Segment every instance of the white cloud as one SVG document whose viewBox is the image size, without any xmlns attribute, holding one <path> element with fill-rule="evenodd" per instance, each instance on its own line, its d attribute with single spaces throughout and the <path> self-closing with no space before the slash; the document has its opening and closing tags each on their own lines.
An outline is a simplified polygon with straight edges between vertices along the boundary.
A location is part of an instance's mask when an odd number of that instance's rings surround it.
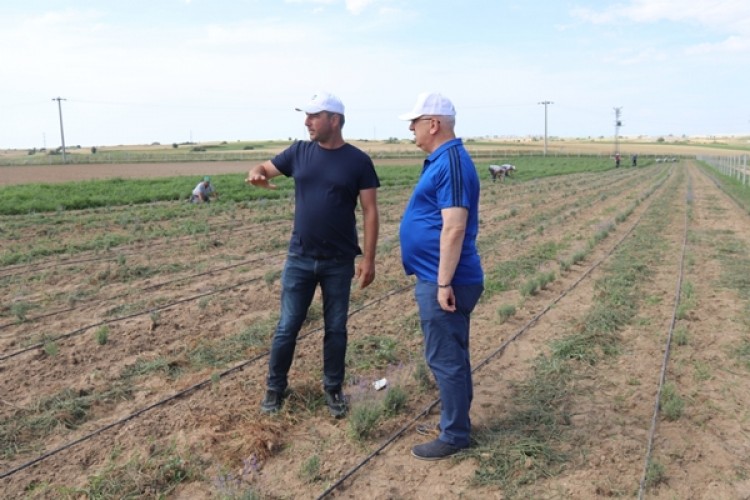
<svg viewBox="0 0 750 500">
<path fill-rule="evenodd" d="M 381 0 L 344 0 L 345 9 L 350 13 L 354 15 L 359 15 L 370 6 L 379 2 Z M 324 6 L 333 5 L 339 2 L 341 0 L 284 0 L 285 3 L 294 4 L 308 4 L 320 6 Z"/>
<path fill-rule="evenodd" d="M 260 22 L 252 21 L 246 21 L 234 23 L 209 25 L 206 29 L 204 38 L 196 40 L 197 43 L 204 43 L 210 45 L 221 45 L 225 46 L 254 44 L 255 45 L 270 45 L 274 46 L 294 44 L 303 42 L 311 36 L 307 31 L 306 26 L 297 26 L 270 20 L 265 20 Z M 315 35 L 318 40 L 320 35 Z"/>
<path fill-rule="evenodd" d="M 284 3 L 291 4 L 302 4 L 323 5 L 331 5 L 335 4 L 338 0 L 284 0 Z"/>
<path fill-rule="evenodd" d="M 732 31 L 747 28 L 750 15 L 750 2 L 743 0 L 722 0 L 718 1 L 694 0 L 634 0 L 631 5 L 622 9 L 621 15 L 639 22 L 653 22 L 663 20 L 679 22 L 687 22 L 711 27 L 723 31 Z"/>
<path fill-rule="evenodd" d="M 616 4 L 601 10 L 585 8 L 576 8 L 571 11 L 571 16 L 584 22 L 599 25 L 630 22 L 651 24 L 661 22 L 667 22 L 690 25 L 706 30 L 698 36 L 710 36 L 710 33 L 729 35 L 723 42 L 706 42 L 684 48 L 683 53 L 689 55 L 704 55 L 710 53 L 737 53 L 750 52 L 750 3 L 746 0 L 632 0 L 626 4 Z"/>
<path fill-rule="evenodd" d="M 653 23 L 661 21 L 679 22 L 705 26 L 719 31 L 730 32 L 748 30 L 750 26 L 750 3 L 745 0 L 633 0 L 627 4 L 616 4 L 601 10 L 597 10 L 586 8 L 574 8 L 571 12 L 572 16 L 591 23 L 598 24 L 612 23 L 621 20 L 627 20 L 642 23 Z"/>
<path fill-rule="evenodd" d="M 571 16 L 585 22 L 595 24 L 607 24 L 613 22 L 617 17 L 616 12 L 608 11 L 598 12 L 588 8 L 580 7 L 576 7 L 571 10 Z"/>
<path fill-rule="evenodd" d="M 703 55 L 720 52 L 727 53 L 737 53 L 750 52 L 750 38 L 737 36 L 732 36 L 719 43 L 705 43 L 689 47 L 686 51 L 687 54 L 694 55 Z"/>
<path fill-rule="evenodd" d="M 602 9 L 576 8 L 571 11 L 573 16 L 589 22 L 600 24 L 614 22 L 621 19 L 645 23 L 663 21 L 690 22 L 724 29 L 733 30 L 746 26 L 750 19 L 750 3 L 745 0 L 728 0 L 720 1 L 692 0 L 633 0 L 627 4 L 616 4 Z"/>
<path fill-rule="evenodd" d="M 378 0 L 345 0 L 346 9 L 353 14 L 358 15 L 366 8 L 370 5 L 376 2 Z"/>
<path fill-rule="evenodd" d="M 662 62 L 668 60 L 669 57 L 667 53 L 661 50 L 651 48 L 647 48 L 636 52 L 630 51 L 620 51 L 616 56 L 611 58 L 610 62 L 628 66 L 646 63 Z"/>
<path fill-rule="evenodd" d="M 37 144 L 45 131 L 49 140 L 57 129 L 57 108 L 49 98 L 61 96 L 72 143 L 94 144 L 183 139 L 189 131 L 196 139 L 301 137 L 305 131 L 293 107 L 319 87 L 338 94 L 348 106 L 347 137 L 409 137 L 409 131 L 395 117 L 409 108 L 423 87 L 436 88 L 452 98 L 460 110 L 460 133 L 539 133 L 542 98 L 556 102 L 550 110 L 556 135 L 609 132 L 613 105 L 626 106 L 628 126 L 641 132 L 663 130 L 661 122 L 637 117 L 637 109 L 662 109 L 668 101 L 676 108 L 697 101 L 732 111 L 746 92 L 743 62 L 750 46 L 740 18 L 722 25 L 722 20 L 742 16 L 745 1 L 720 3 L 729 15 L 712 2 L 705 17 L 696 9 L 704 4 L 633 0 L 579 1 L 600 8 L 576 10 L 575 17 L 565 16 L 565 6 L 543 18 L 519 17 L 515 31 L 499 30 L 496 16 L 479 16 L 470 24 L 457 22 L 448 2 L 397 2 L 393 0 L 286 0 L 282 2 L 253 1 L 251 10 L 232 2 L 233 14 L 195 0 L 179 17 L 158 23 L 145 21 L 146 13 L 133 5 L 53 12 L 36 9 L 0 13 L 5 28 L 0 31 L 0 49 L 0 64 L 13 78 L 0 79 L 0 144 Z M 719 129 L 726 123 L 696 118 L 693 128 Z M 423 57 L 426 44 L 440 54 L 439 61 Z M 443 26 L 450 26 L 452 37 L 446 38 Z"/>
</svg>

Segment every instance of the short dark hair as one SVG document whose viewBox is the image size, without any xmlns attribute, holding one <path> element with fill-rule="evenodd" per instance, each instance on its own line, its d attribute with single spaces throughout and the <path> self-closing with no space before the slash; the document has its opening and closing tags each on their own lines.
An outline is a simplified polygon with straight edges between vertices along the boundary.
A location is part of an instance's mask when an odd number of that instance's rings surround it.
<svg viewBox="0 0 750 500">
<path fill-rule="evenodd" d="M 345 116 L 342 114 L 326 111 L 329 117 L 335 115 L 339 116 L 340 128 L 343 129 L 345 122 Z"/>
</svg>

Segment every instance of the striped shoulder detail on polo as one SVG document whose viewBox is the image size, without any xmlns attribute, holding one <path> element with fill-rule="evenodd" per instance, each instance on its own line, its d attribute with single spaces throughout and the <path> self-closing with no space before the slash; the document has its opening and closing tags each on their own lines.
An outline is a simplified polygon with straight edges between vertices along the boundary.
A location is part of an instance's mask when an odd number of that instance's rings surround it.
<svg viewBox="0 0 750 500">
<path fill-rule="evenodd" d="M 448 150 L 449 156 L 449 170 L 451 190 L 451 202 L 452 206 L 462 206 L 463 178 L 461 167 L 461 160 L 459 150 L 459 148 L 453 147 Z"/>
</svg>

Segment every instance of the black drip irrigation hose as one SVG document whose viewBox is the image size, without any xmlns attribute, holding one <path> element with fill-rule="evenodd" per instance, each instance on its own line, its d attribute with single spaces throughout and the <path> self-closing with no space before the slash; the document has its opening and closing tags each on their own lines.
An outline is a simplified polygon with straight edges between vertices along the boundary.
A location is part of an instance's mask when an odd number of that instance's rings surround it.
<svg viewBox="0 0 750 500">
<path fill-rule="evenodd" d="M 642 219 L 643 214 L 635 222 L 608 252 L 598 260 L 557 297 L 531 319 L 472 369 L 472 374 L 477 372 L 497 356 L 502 354 L 508 346 L 526 332 L 555 305 L 573 290 L 586 278 L 607 259 L 611 256 L 627 237 L 631 235 Z M 343 483 L 366 465 L 386 448 L 401 437 L 408 429 L 420 419 L 425 416 L 441 401 L 437 398 L 399 429 L 390 436 L 373 451 L 331 485 L 316 498 L 320 500 L 328 496 L 340 487 Z M 648 210 L 647 206 L 644 213 Z"/>
<path fill-rule="evenodd" d="M 102 321 L 82 327 L 48 340 L 55 342 L 67 339 L 80 334 L 93 328 L 101 326 L 115 323 L 152 313 L 156 311 L 166 310 L 177 305 L 195 300 L 207 296 L 213 295 L 234 289 L 262 279 L 263 278 L 258 277 L 247 280 L 244 280 L 238 283 L 182 299 L 160 306 L 140 311 L 127 315 Z M 0 356 L 0 362 L 4 361 L 30 351 L 43 347 L 45 343 L 36 343 L 25 348 Z"/>
<path fill-rule="evenodd" d="M 277 257 L 288 254 L 286 251 L 268 255 L 261 258 L 247 260 L 242 262 L 200 273 L 155 284 L 141 289 L 143 291 L 158 289 L 169 284 L 176 283 L 205 275 L 230 269 L 253 263 L 261 260 L 273 257 Z M 25 322 L 30 322 L 68 312 L 75 311 L 75 307 L 66 308 L 42 314 L 30 318 Z M 122 294 L 91 302 L 86 302 L 87 305 L 94 304 L 116 299 L 126 295 Z M 77 263 L 100 260 L 115 260 L 117 257 L 100 258 L 84 259 L 75 262 Z M 17 325 L 16 321 L 0 324 L 0 330 Z M 68 265 L 68 263 L 63 264 L 50 264 L 46 267 L 57 267 L 57 265 Z M 152 245 L 149 249 L 154 247 Z"/>
<path fill-rule="evenodd" d="M 146 248 L 150 249 L 165 245 L 173 245 L 182 241 L 188 241 L 194 239 L 196 235 L 186 235 L 168 239 L 162 238 L 157 241 L 142 240 L 128 243 L 112 248 L 106 249 L 106 252 L 117 253 L 114 255 L 99 255 L 90 257 L 61 259 L 51 262 L 49 261 L 36 263 L 32 262 L 8 266 L 3 268 L 0 273 L 4 273 L 9 270 L 8 274 L 1 274 L 0 278 L 7 278 L 31 272 L 36 272 L 47 269 L 89 262 L 102 261 L 110 261 L 115 260 L 122 256 L 132 255 Z M 232 235 L 240 235 L 244 233 L 256 230 L 257 227 L 246 228 L 242 223 L 232 223 L 216 228 L 212 234 L 218 234 L 226 231 L 230 231 Z M 83 253 L 87 253 L 92 251 L 84 251 Z"/>
<path fill-rule="evenodd" d="M 244 261 L 227 266 L 216 268 L 203 272 L 154 284 L 140 289 L 141 292 L 155 290 L 171 284 L 178 283 L 182 281 L 186 281 L 203 276 L 235 268 L 254 263 L 260 260 L 285 255 L 287 252 L 280 252 L 280 253 L 268 255 L 263 257 Z M 72 307 L 38 315 L 28 319 L 28 323 L 41 319 L 76 310 L 76 307 Z M 114 300 L 122 297 L 131 292 L 125 293 L 89 302 L 85 302 L 86 305 L 92 305 Z M 16 325 L 16 322 L 9 322 L 11 323 L 0 324 L 0 330 Z"/>
<path fill-rule="evenodd" d="M 4 267 L 1 272 L 11 271 L 12 272 L 0 276 L 0 278 L 5 278 L 46 269 L 89 262 L 115 260 L 121 255 L 130 255 L 141 249 L 148 241 L 139 241 L 137 242 L 127 243 L 114 249 L 107 249 L 107 251 L 114 251 L 120 249 L 116 256 L 99 256 L 77 259 L 73 258 L 67 259 L 59 259 L 55 262 L 31 263 L 18 264 Z M 230 223 L 215 229 L 216 233 L 237 228 L 241 230 L 232 232 L 233 236 L 239 234 L 257 229 L 257 227 L 247 228 L 241 223 Z M 148 245 L 149 248 L 173 243 L 194 238 L 194 235 L 181 236 L 169 241 L 159 241 Z M 261 229 L 265 229 L 266 224 L 261 224 Z"/>
<path fill-rule="evenodd" d="M 0 473 L 0 479 L 6 478 L 64 451 L 90 439 L 106 431 L 136 418 L 158 407 L 163 406 L 172 401 L 185 396 L 212 383 L 216 378 L 209 378 L 149 405 L 111 423 L 97 429 L 87 434 L 47 452 L 31 460 L 21 464 L 13 468 Z M 349 317 L 381 302 L 390 297 L 411 289 L 415 285 L 409 285 L 391 291 L 380 297 L 351 311 L 348 316 Z M 264 358 L 271 353 L 267 350 L 232 367 L 218 374 L 219 380 Z M 299 341 L 317 332 L 323 331 L 324 327 L 318 327 L 298 337 Z"/>
<path fill-rule="evenodd" d="M 688 210 L 686 210 L 684 224 L 684 233 L 683 237 L 679 271 L 676 286 L 674 305 L 670 326 L 666 338 L 664 353 L 659 379 L 659 384 L 655 399 L 654 408 L 648 437 L 647 446 L 642 475 L 639 484 L 639 491 L 638 496 L 639 500 L 644 500 L 648 471 L 653 451 L 653 447 L 660 409 L 660 402 L 663 389 L 666 379 L 666 372 L 668 367 L 672 340 L 677 318 L 677 314 L 680 303 L 682 285 L 684 274 L 684 266 L 687 243 L 688 229 Z M 688 187 L 688 196 L 692 197 L 692 185 L 689 180 Z M 688 197 L 685 204 L 689 204 L 691 200 Z"/>
<path fill-rule="evenodd" d="M 90 439 L 110 429 L 123 424 L 146 413 L 151 410 L 164 405 L 174 400 L 184 396 L 205 386 L 211 383 L 211 379 L 207 379 L 160 400 L 137 411 L 97 429 L 92 432 L 59 447 L 44 453 L 37 457 L 16 467 L 0 473 L 0 479 L 10 476 L 31 466 Z M 235 371 L 240 370 L 249 364 L 266 355 L 268 353 L 264 353 L 246 361 L 221 373 L 219 377 L 223 377 Z"/>
<path fill-rule="evenodd" d="M 70 442 L 6 471 L 0 472 L 0 479 L 6 478 L 94 437 L 106 431 L 140 416 L 155 408 L 162 406 L 174 400 L 187 395 L 212 383 L 212 379 L 207 379 L 165 398 Z M 542 311 L 533 317 L 529 322 L 474 368 L 471 373 L 477 372 L 493 358 L 502 353 L 509 344 L 536 323 L 540 317 L 548 311 L 606 259 L 634 229 L 640 221 L 641 216 L 605 256 L 601 258 L 557 298 Z M 368 463 L 380 452 L 399 438 L 417 421 L 426 415 L 441 401 L 437 398 L 374 451 L 324 492 L 317 498 L 323 498 L 335 490 L 347 479 Z M 124 317 L 97 323 L 57 338 L 66 338 L 91 328 L 105 324 L 126 319 L 170 307 L 194 299 L 232 289 L 259 279 L 255 279 L 189 298 L 158 308 Z M 349 317 L 381 302 L 389 297 L 413 288 L 412 284 L 391 291 L 379 298 L 351 311 Z M 219 380 L 267 356 L 271 351 L 267 351 L 219 373 Z M 323 330 L 323 326 L 299 336 L 300 340 Z M 0 357 L 0 361 L 21 353 L 17 352 L 5 357 Z M 40 347 L 41 343 L 28 349 Z"/>
<path fill-rule="evenodd" d="M 6 274 L 2 274 L 0 278 L 7 278 L 27 273 L 40 271 L 46 269 L 83 263 L 98 261 L 116 260 L 117 256 L 111 256 L 102 256 L 65 260 L 61 260 L 57 262 L 48 262 L 36 264 L 34 263 L 14 265 L 3 268 L 2 273 L 9 272 Z M 32 269 L 31 270 L 32 266 L 37 266 Z"/>
</svg>

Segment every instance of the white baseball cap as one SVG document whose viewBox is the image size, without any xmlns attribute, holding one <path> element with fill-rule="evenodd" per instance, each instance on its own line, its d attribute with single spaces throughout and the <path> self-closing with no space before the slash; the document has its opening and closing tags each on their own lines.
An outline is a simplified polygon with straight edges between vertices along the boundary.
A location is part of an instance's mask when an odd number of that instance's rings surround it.
<svg viewBox="0 0 750 500">
<path fill-rule="evenodd" d="M 450 100 L 439 93 L 431 92 L 422 92 L 418 97 L 414 108 L 409 112 L 399 116 L 400 120 L 410 121 L 425 115 L 448 116 L 456 116 L 455 108 Z"/>
<path fill-rule="evenodd" d="M 317 91 L 312 97 L 308 103 L 303 106 L 295 108 L 296 111 L 301 111 L 310 114 L 315 114 L 324 111 L 344 115 L 344 106 L 340 99 L 334 95 L 327 92 Z"/>
</svg>

